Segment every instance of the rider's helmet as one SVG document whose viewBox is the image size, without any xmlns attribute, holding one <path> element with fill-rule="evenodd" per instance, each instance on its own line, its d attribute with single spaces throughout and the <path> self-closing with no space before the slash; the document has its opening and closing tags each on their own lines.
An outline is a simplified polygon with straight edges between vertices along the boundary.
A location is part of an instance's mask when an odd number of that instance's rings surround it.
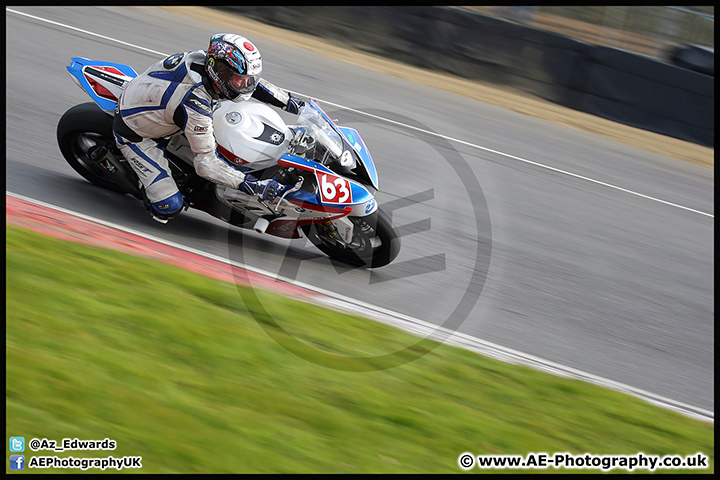
<svg viewBox="0 0 720 480">
<path fill-rule="evenodd" d="M 261 56 L 257 48 L 245 37 L 234 34 L 216 34 L 211 37 L 205 61 L 205 69 L 212 82 L 217 88 L 221 96 L 233 101 L 238 102 L 249 99 L 258 84 L 259 76 L 262 70 L 262 63 Z"/>
</svg>

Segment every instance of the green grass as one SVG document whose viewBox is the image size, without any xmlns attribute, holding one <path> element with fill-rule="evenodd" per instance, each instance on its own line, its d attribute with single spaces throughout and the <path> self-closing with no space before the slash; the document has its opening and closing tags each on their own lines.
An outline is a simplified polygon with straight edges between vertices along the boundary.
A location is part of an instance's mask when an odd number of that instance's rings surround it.
<svg viewBox="0 0 720 480">
<path fill-rule="evenodd" d="M 559 452 L 605 454 L 690 455 L 701 452 L 711 457 L 709 470 L 674 470 L 689 473 L 714 473 L 714 427 L 614 391 L 486 358 L 461 349 L 442 345 L 412 361 L 384 370 L 362 357 L 396 352 L 417 341 L 407 333 L 372 321 L 328 311 L 265 292 L 251 292 L 177 268 L 117 252 L 66 242 L 15 227 L 7 227 L 6 436 L 60 440 L 66 438 L 117 440 L 116 450 L 62 453 L 25 451 L 26 458 L 38 454 L 79 457 L 142 456 L 143 469 L 129 473 L 321 473 L 404 472 L 461 473 L 456 461 L 461 453 L 526 455 L 531 452 Z M 285 348 L 301 341 L 316 358 L 303 358 Z M 355 358 L 334 368 L 326 362 L 328 354 Z M 262 308 L 267 309 L 275 322 L 263 323 Z M 80 470 L 37 470 L 74 473 Z M 537 474 L 558 470 L 528 470 Z M 600 470 L 571 470 L 580 473 Z"/>
</svg>

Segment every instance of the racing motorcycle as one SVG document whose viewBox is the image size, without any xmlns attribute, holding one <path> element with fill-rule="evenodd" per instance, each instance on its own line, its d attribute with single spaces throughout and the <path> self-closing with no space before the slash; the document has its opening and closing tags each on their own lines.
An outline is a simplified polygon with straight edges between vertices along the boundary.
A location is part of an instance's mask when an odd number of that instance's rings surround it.
<svg viewBox="0 0 720 480">
<path fill-rule="evenodd" d="M 400 251 L 400 236 L 390 217 L 377 205 L 378 174 L 367 147 L 355 129 L 337 125 L 312 98 L 307 101 L 298 116 L 296 125 L 287 125 L 276 111 L 264 104 L 251 99 L 242 103 L 220 102 L 212 115 L 218 155 L 236 168 L 261 180 L 271 178 L 287 186 L 282 195 L 269 202 L 240 190 L 214 184 L 197 175 L 193 166 L 193 155 L 183 134 L 157 140 L 165 151 L 172 175 L 188 207 L 204 211 L 232 225 L 283 238 L 308 238 L 317 248 L 330 257 L 353 266 L 382 267 L 393 261 Z M 112 126 L 116 104 L 124 88 L 137 74 L 132 67 L 117 63 L 74 57 L 67 69 L 72 78 L 94 101 L 72 107 L 62 115 L 57 127 L 57 142 L 64 158 L 77 173 L 95 185 L 143 200 L 141 185 L 136 174 L 115 144 Z"/>
</svg>

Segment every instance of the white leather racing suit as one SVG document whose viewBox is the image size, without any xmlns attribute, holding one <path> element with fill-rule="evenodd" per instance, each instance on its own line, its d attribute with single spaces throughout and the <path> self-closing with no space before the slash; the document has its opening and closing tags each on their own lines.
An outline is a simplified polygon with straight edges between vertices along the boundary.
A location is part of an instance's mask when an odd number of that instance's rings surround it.
<svg viewBox="0 0 720 480">
<path fill-rule="evenodd" d="M 198 175 L 214 183 L 236 188 L 245 180 L 245 176 L 216 154 L 217 147 L 213 132 L 212 113 L 219 99 L 204 71 L 205 50 L 177 53 L 156 63 L 129 83 L 119 100 L 114 127 L 117 145 L 144 185 L 147 198 L 155 211 L 168 214 L 179 212 L 183 205 L 183 199 L 170 173 L 164 152 L 155 139 L 184 134 L 194 155 L 194 166 Z M 280 108 L 287 106 L 289 95 L 261 78 L 253 97 Z"/>
</svg>

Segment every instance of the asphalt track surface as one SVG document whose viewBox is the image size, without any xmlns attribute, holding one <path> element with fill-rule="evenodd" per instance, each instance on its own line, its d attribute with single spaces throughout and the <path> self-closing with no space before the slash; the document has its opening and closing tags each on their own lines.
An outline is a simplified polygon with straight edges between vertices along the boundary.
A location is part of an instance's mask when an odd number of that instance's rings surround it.
<svg viewBox="0 0 720 480">
<path fill-rule="evenodd" d="M 403 232 L 403 249 L 394 264 L 377 270 L 349 269 L 333 263 L 304 240 L 286 241 L 232 228 L 202 212 L 187 212 L 164 226 L 149 220 L 138 201 L 96 188 L 77 175 L 62 159 L 55 140 L 56 123 L 65 110 L 89 99 L 71 80 L 65 69 L 73 55 L 125 63 L 140 71 L 167 54 L 204 47 L 218 27 L 153 8 L 13 7 L 56 24 L 6 11 L 6 191 L 86 215 L 370 304 L 642 390 L 711 413 L 714 407 L 714 222 L 713 171 L 617 143 L 297 49 L 260 37 L 252 39 L 263 53 L 265 78 L 285 88 L 318 99 L 338 122 L 359 129 L 380 173 L 380 202 Z"/>
</svg>

